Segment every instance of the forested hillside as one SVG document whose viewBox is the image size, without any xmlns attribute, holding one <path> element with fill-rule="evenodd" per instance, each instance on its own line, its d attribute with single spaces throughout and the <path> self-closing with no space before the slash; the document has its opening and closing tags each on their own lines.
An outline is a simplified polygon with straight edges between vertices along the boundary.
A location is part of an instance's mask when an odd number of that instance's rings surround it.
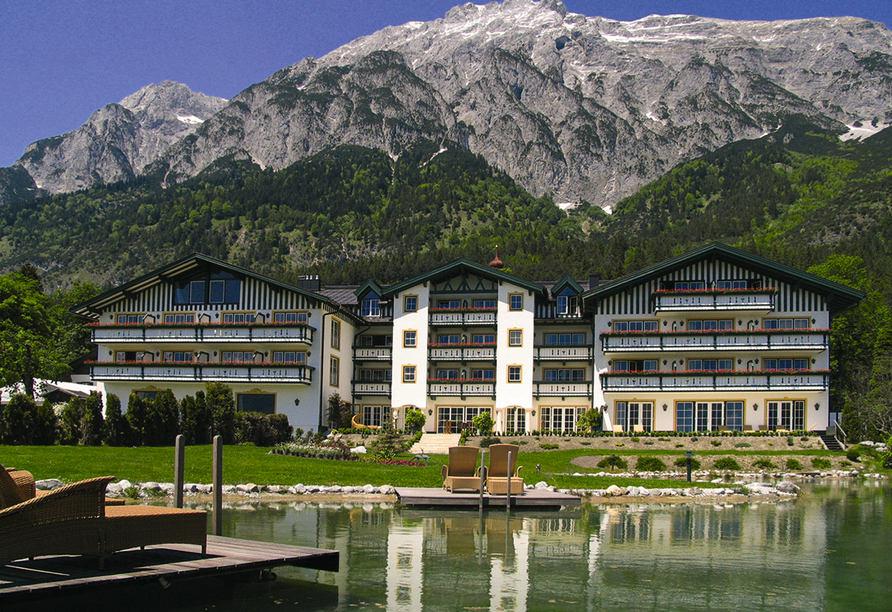
<svg viewBox="0 0 892 612">
<path fill-rule="evenodd" d="M 509 270 L 531 280 L 548 279 L 570 273 L 582 279 L 593 273 L 612 279 L 716 239 L 864 290 L 869 296 L 862 306 L 837 319 L 834 351 L 834 401 L 859 406 L 892 405 L 892 252 L 892 134 L 883 132 L 863 142 L 842 142 L 834 135 L 802 121 L 791 120 L 781 131 L 759 140 L 739 142 L 678 167 L 619 204 L 612 216 L 587 205 L 565 214 L 549 198 L 534 198 L 482 159 L 454 146 L 443 150 L 431 143 L 417 145 L 394 160 L 383 152 L 356 147 L 338 147 L 274 172 L 234 159 L 223 160 L 191 181 L 162 191 L 151 176 L 126 184 L 23 202 L 0 208 L 0 272 L 15 270 L 27 262 L 39 268 L 45 287 L 66 286 L 77 280 L 106 285 L 128 280 L 195 250 L 290 282 L 303 273 L 319 273 L 324 283 L 394 282 L 462 256 L 487 264 L 497 252 Z"/>
</svg>

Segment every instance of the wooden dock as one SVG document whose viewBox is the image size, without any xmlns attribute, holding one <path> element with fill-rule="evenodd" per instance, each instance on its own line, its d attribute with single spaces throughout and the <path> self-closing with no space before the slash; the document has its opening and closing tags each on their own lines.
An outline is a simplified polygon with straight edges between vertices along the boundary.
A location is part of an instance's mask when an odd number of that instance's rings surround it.
<svg viewBox="0 0 892 612">
<path fill-rule="evenodd" d="M 337 572 L 339 565 L 339 551 L 293 546 L 208 535 L 207 555 L 203 556 L 195 545 L 161 545 L 123 551 L 107 556 L 104 570 L 99 570 L 96 558 L 81 556 L 43 557 L 28 561 L 19 561 L 0 566 L 0 609 L 7 604 L 30 602 L 88 592 L 92 594 L 105 589 L 135 586 L 155 582 L 163 585 L 179 580 L 253 573 L 284 565 Z"/>
<path fill-rule="evenodd" d="M 406 506 L 449 507 L 462 507 L 471 509 L 479 507 L 481 494 L 473 492 L 450 492 L 440 488 L 395 488 L 399 503 Z M 533 489 L 527 491 L 522 495 L 511 495 L 511 508 L 520 510 L 528 508 L 532 509 L 559 508 L 563 506 L 579 506 L 581 502 L 580 498 L 572 495 L 546 490 Z M 505 508 L 507 497 L 503 495 L 490 495 L 486 493 L 483 496 L 483 508 Z"/>
</svg>

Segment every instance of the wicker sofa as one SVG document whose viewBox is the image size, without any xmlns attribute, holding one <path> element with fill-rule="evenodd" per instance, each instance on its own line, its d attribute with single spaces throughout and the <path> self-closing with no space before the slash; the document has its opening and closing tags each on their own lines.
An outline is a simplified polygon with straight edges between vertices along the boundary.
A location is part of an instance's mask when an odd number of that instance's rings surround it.
<svg viewBox="0 0 892 612">
<path fill-rule="evenodd" d="M 53 555 L 88 555 L 97 557 L 101 569 L 107 554 L 130 548 L 172 543 L 194 544 L 200 546 L 202 555 L 206 554 L 207 518 L 205 511 L 149 506 L 105 506 L 105 489 L 114 478 L 110 476 L 91 479 L 68 485 L 42 495 L 34 496 L 33 476 L 23 471 L 8 471 L 0 464 L 0 564 L 24 558 Z"/>
</svg>

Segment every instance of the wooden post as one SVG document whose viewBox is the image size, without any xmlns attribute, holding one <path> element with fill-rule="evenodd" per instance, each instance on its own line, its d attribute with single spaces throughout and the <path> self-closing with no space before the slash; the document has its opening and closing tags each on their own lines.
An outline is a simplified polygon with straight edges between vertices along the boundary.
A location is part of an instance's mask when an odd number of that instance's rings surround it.
<svg viewBox="0 0 892 612">
<path fill-rule="evenodd" d="M 484 489 L 486 474 L 486 464 L 485 460 L 486 452 L 484 449 L 481 454 L 480 480 L 479 493 L 479 510 L 483 511 L 484 503 Z"/>
<path fill-rule="evenodd" d="M 213 533 L 218 536 L 222 536 L 222 476 L 223 448 L 222 437 L 218 435 L 213 438 Z"/>
<path fill-rule="evenodd" d="M 183 508 L 184 469 L 185 449 L 184 435 L 177 435 L 175 441 L 175 463 L 174 486 L 175 508 Z"/>
<path fill-rule="evenodd" d="M 512 469 L 512 452 L 508 451 L 507 476 L 507 481 L 506 504 L 506 510 L 510 510 L 511 500 Z"/>
</svg>

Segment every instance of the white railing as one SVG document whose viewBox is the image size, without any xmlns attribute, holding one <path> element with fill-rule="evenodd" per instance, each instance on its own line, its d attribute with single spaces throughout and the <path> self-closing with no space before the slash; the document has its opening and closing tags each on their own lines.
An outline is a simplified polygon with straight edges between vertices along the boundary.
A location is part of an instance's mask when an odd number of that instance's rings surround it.
<svg viewBox="0 0 892 612">
<path fill-rule="evenodd" d="M 312 344 L 314 328 L 306 326 L 293 327 L 257 326 L 233 327 L 227 326 L 165 327 L 140 327 L 123 327 L 93 328 L 92 333 L 92 342 L 97 343 L 126 342 L 296 342 Z"/>
<path fill-rule="evenodd" d="M 354 347 L 353 352 L 354 360 L 359 361 L 390 361 L 392 358 L 392 347 Z"/>
<path fill-rule="evenodd" d="M 429 361 L 494 361 L 496 357 L 496 351 L 495 347 L 429 347 Z"/>
<path fill-rule="evenodd" d="M 496 325 L 497 319 L 497 311 L 482 311 L 480 312 L 430 312 L 429 325 L 440 326 L 491 325 Z"/>
<path fill-rule="evenodd" d="M 588 360 L 592 359 L 592 347 L 586 346 L 537 346 L 535 349 L 535 360 L 557 360 L 561 361 Z"/>
<path fill-rule="evenodd" d="M 440 396 L 495 396 L 495 382 L 428 382 L 428 395 L 433 397 Z"/>
<path fill-rule="evenodd" d="M 312 367 L 293 365 L 273 366 L 267 364 L 249 365 L 193 364 L 186 365 L 148 364 L 109 364 L 109 365 L 91 365 L 91 377 L 95 380 L 115 380 L 185 382 L 268 382 L 309 384 L 312 380 Z"/>
<path fill-rule="evenodd" d="M 804 350 L 817 351 L 826 350 L 830 344 L 828 334 L 824 332 L 793 333 L 754 332 L 750 334 L 729 334 L 702 332 L 693 332 L 689 334 L 672 333 L 668 334 L 640 335 L 601 335 L 603 352 L 697 351 L 772 350 Z"/>
<path fill-rule="evenodd" d="M 825 390 L 829 385 L 829 376 L 825 373 L 775 373 L 731 374 L 724 373 L 710 374 L 680 374 L 668 372 L 661 374 L 644 375 L 633 373 L 610 373 L 601 375 L 602 388 L 605 392 L 628 391 L 650 391 L 663 390 L 686 391 L 794 391 Z"/>
<path fill-rule="evenodd" d="M 774 309 L 774 294 L 713 294 L 705 293 L 703 294 L 686 294 L 654 295 L 656 312 L 676 311 L 719 310 L 748 310 L 769 311 Z"/>
<path fill-rule="evenodd" d="M 535 393 L 537 398 L 545 396 L 576 397 L 591 397 L 592 389 L 592 382 L 535 382 Z"/>
<path fill-rule="evenodd" d="M 353 381 L 352 386 L 354 396 L 364 396 L 368 395 L 383 396 L 390 396 L 391 392 L 391 382 L 387 381 Z"/>
</svg>

